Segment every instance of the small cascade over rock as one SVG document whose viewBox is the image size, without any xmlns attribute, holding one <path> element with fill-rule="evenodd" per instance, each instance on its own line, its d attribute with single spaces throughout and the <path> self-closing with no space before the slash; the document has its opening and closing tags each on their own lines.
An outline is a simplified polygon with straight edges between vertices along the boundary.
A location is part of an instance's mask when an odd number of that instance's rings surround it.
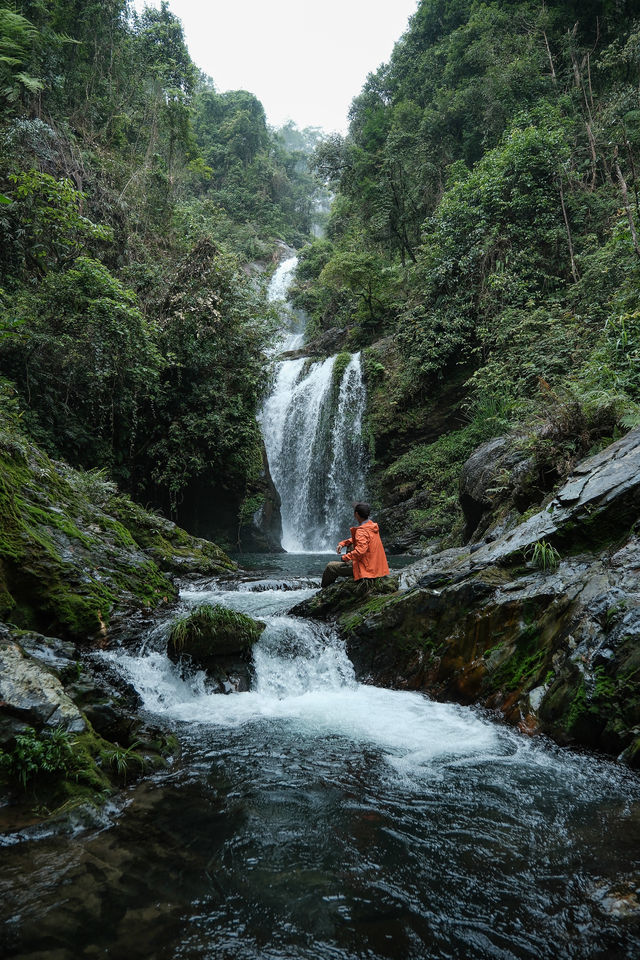
<svg viewBox="0 0 640 960">
<path fill-rule="evenodd" d="M 282 546 L 289 552 L 333 550 L 338 539 L 345 537 L 352 519 L 352 502 L 365 497 L 367 457 L 362 437 L 362 425 L 366 400 L 360 353 L 350 355 L 341 354 L 316 361 L 301 357 L 281 360 L 277 365 L 272 390 L 261 411 L 260 419 L 271 476 L 282 501 Z M 270 301 L 282 301 L 282 335 L 278 350 L 282 352 L 299 349 L 304 338 L 304 316 L 287 308 L 285 299 L 298 258 L 293 257 L 281 263 L 274 275 L 269 290 Z"/>
</svg>

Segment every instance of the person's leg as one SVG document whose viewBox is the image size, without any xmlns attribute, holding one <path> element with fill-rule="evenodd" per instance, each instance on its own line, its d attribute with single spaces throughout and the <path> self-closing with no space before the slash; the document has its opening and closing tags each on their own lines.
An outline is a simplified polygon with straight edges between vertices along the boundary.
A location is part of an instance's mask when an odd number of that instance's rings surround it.
<svg viewBox="0 0 640 960">
<path fill-rule="evenodd" d="M 337 561 L 333 561 L 328 563 L 323 573 L 321 584 L 322 588 L 327 587 L 335 582 L 337 578 L 347 576 L 353 576 L 353 566 L 351 562 Z"/>
</svg>

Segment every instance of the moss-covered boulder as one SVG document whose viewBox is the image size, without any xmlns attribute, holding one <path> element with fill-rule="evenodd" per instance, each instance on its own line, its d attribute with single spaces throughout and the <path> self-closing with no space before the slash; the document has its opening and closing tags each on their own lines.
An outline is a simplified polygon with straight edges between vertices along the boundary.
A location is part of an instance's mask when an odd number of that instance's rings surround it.
<svg viewBox="0 0 640 960">
<path fill-rule="evenodd" d="M 0 624 L 0 828 L 15 829 L 28 822 L 82 805 L 98 806 L 124 784 L 165 764 L 167 757 L 177 752 L 177 740 L 140 718 L 128 691 L 121 692 L 106 676 L 95 669 L 93 660 L 80 660 L 74 645 L 56 638 L 21 632 Z"/>
<path fill-rule="evenodd" d="M 0 619 L 24 628 L 83 641 L 105 640 L 111 618 L 116 612 L 154 608 L 177 599 L 177 588 L 168 573 L 180 572 L 210 575 L 235 569 L 234 565 L 216 546 L 189 536 L 170 522 L 147 512 L 116 492 L 115 486 L 99 472 L 82 473 L 51 459 L 10 425 L 0 426 Z"/>
<path fill-rule="evenodd" d="M 147 511 L 128 497 L 115 492 L 105 500 L 104 509 L 130 532 L 135 541 L 163 572 L 185 576 L 214 576 L 228 573 L 237 569 L 237 565 L 215 544 L 210 541 L 193 536 L 171 521 L 155 513 Z"/>
<path fill-rule="evenodd" d="M 250 681 L 249 666 L 251 650 L 265 628 L 265 624 L 246 615 L 219 605 L 205 603 L 198 606 L 189 613 L 174 620 L 169 633 L 167 653 L 174 662 L 186 661 L 197 668 L 207 671 L 211 680 L 215 682 L 218 691 L 227 693 L 248 689 Z"/>
</svg>

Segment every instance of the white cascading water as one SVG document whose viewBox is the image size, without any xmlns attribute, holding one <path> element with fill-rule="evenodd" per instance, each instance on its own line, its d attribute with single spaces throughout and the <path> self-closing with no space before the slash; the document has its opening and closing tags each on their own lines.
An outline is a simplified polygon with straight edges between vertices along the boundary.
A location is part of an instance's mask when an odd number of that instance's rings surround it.
<svg viewBox="0 0 640 960">
<path fill-rule="evenodd" d="M 348 536 L 353 501 L 365 499 L 366 451 L 362 438 L 362 423 L 366 400 L 360 353 L 355 353 L 340 376 L 335 375 L 336 356 L 313 362 L 303 358 L 282 359 L 277 366 L 272 391 L 261 411 L 260 419 L 271 475 L 282 502 L 282 547 L 289 552 L 334 550 L 337 540 Z M 299 349 L 304 337 L 303 320 L 286 309 L 283 304 L 283 332 L 279 347 L 280 352 Z M 297 259 L 293 257 L 283 262 L 276 271 L 269 287 L 269 299 L 273 302 L 285 300 Z"/>
<path fill-rule="evenodd" d="M 267 626 L 253 652 L 255 678 L 251 691 L 231 696 L 210 693 L 203 671 L 185 679 L 164 652 L 147 649 L 143 656 L 114 651 L 96 655 L 114 665 L 131 682 L 142 697 L 146 710 L 176 720 L 234 728 L 258 720 L 284 723 L 298 736 L 313 739 L 329 735 L 379 747 L 391 769 L 407 777 L 429 775 L 431 762 L 441 757 L 467 757 L 499 749 L 500 737 L 495 726 L 459 706 L 430 702 L 418 693 L 386 690 L 358 683 L 343 644 L 330 626 L 288 615 L 289 606 L 313 595 L 317 589 L 290 582 L 290 590 L 268 589 L 252 590 L 250 583 L 233 590 L 217 588 L 184 590 L 180 597 L 188 608 L 208 601 L 261 618 Z M 166 644 L 167 624 L 150 640 L 149 647 Z M 282 738 L 282 732 L 274 729 L 273 737 Z"/>
</svg>

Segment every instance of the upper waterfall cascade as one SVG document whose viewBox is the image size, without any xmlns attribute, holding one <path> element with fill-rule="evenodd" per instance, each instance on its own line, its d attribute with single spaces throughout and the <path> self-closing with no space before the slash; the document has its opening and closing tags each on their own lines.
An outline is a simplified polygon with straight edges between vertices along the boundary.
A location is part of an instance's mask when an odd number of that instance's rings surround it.
<svg viewBox="0 0 640 960">
<path fill-rule="evenodd" d="M 366 451 L 362 436 L 362 427 L 366 398 L 360 354 L 356 352 L 345 365 L 342 355 L 315 362 L 303 357 L 280 360 L 277 365 L 272 388 L 259 417 L 272 478 L 282 502 L 282 546 L 289 552 L 333 550 L 338 540 L 345 537 L 351 522 L 353 502 L 366 497 Z M 282 334 L 278 347 L 280 353 L 300 348 L 304 338 L 304 317 L 288 309 L 285 302 L 297 259 L 293 256 L 281 263 L 270 282 L 269 299 L 273 302 L 282 301 Z"/>
</svg>

